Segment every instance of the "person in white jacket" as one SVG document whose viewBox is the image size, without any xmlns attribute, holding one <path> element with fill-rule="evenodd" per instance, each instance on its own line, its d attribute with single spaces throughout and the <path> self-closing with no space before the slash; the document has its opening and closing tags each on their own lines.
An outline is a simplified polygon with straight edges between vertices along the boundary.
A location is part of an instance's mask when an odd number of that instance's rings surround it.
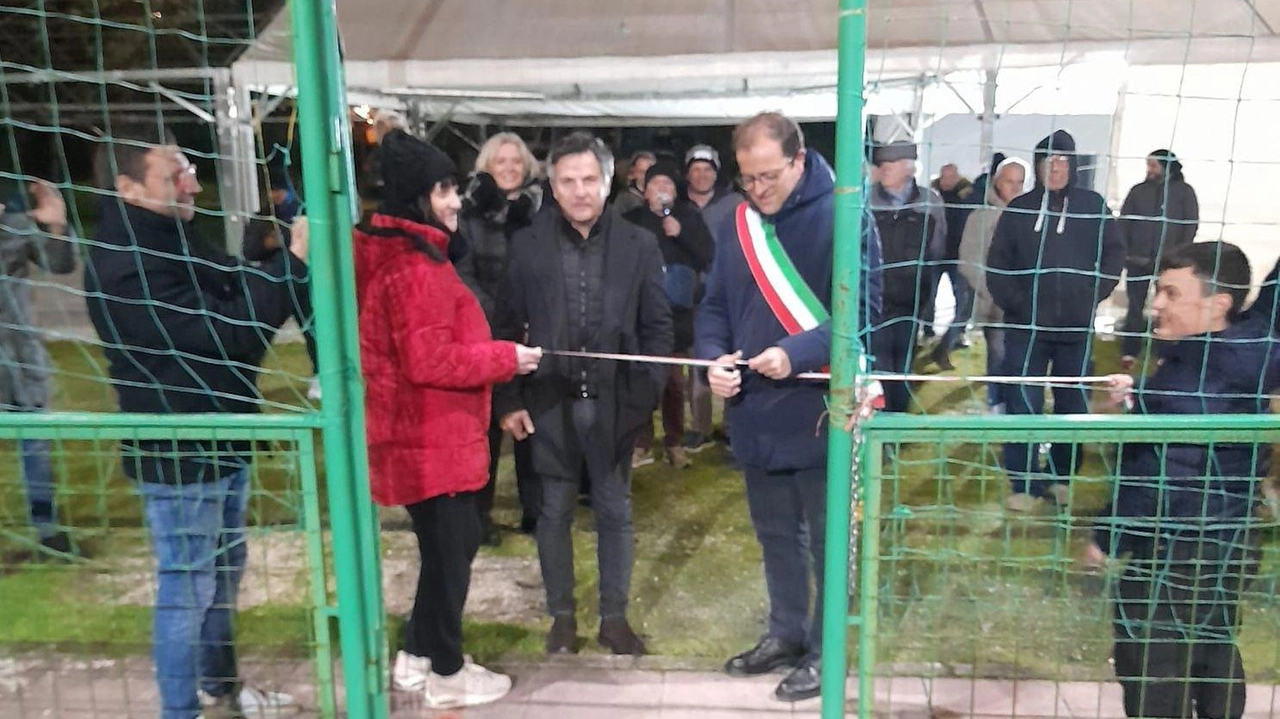
<svg viewBox="0 0 1280 719">
<path fill-rule="evenodd" d="M 1011 200 L 1024 192 L 1029 165 L 1019 158 L 1009 158 L 998 164 L 993 181 L 988 188 L 984 206 L 973 212 L 966 223 L 959 250 L 960 271 L 975 292 L 973 322 L 982 329 L 987 349 L 987 375 L 1005 374 L 1003 314 L 992 298 L 986 282 L 986 259 L 996 226 L 1006 206 Z M 1000 414 L 1005 410 L 1001 384 L 988 384 L 988 407 L 992 413 Z"/>
</svg>

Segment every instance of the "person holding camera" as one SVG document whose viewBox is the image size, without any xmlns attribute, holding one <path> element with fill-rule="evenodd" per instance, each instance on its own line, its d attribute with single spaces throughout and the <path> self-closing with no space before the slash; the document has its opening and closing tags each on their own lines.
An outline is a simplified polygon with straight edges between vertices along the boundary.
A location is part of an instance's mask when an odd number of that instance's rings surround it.
<svg viewBox="0 0 1280 719">
<path fill-rule="evenodd" d="M 677 164 L 665 158 L 650 167 L 645 176 L 645 204 L 624 214 L 625 219 L 653 233 L 658 239 L 664 262 L 664 283 L 673 318 L 675 354 L 688 355 L 692 349 L 695 294 L 700 274 L 709 270 L 714 249 L 713 238 L 698 208 L 683 198 L 678 188 L 681 171 Z M 669 369 L 662 396 L 661 409 L 667 461 L 679 470 L 690 466 L 691 462 L 684 447 L 684 368 L 673 364 Z M 652 451 L 654 433 L 651 425 L 642 430 L 633 453 L 633 468 L 653 463 Z"/>
</svg>

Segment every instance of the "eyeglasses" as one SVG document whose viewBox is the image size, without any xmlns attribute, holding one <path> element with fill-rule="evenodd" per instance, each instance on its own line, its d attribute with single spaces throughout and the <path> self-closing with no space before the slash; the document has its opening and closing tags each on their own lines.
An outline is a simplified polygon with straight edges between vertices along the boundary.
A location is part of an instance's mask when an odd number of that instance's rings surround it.
<svg viewBox="0 0 1280 719">
<path fill-rule="evenodd" d="M 787 163 L 783 166 L 775 170 L 763 172 L 757 175 L 750 175 L 740 174 L 737 179 L 741 187 L 748 190 L 758 183 L 767 186 L 771 186 L 777 183 L 780 179 L 783 173 L 794 164 L 795 158 L 793 157 L 788 159 Z"/>
</svg>

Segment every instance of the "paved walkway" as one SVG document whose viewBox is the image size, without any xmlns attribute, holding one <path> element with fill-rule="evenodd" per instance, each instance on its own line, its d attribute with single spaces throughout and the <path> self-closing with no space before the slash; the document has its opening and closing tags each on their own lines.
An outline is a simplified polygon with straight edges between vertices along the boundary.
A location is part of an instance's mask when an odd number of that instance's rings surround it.
<svg viewBox="0 0 1280 719">
<path fill-rule="evenodd" d="M 431 711 L 424 708 L 417 694 L 396 692 L 392 698 L 392 718 L 401 719 L 758 719 L 789 716 L 819 717 L 819 700 L 786 705 L 773 699 L 773 690 L 782 674 L 736 680 L 718 673 L 602 667 L 560 662 L 552 664 L 502 667 L 517 679 L 512 693 L 497 705 L 457 711 Z M 0 657 L 0 716 L 4 719 L 110 719 L 155 717 L 157 699 L 149 661 L 141 658 L 91 660 L 26 656 L 18 659 Z M 1019 717 L 1053 719 L 1117 719 L 1124 716 L 1118 686 L 1113 683 L 899 678 L 886 678 L 877 682 L 876 713 L 880 719 L 950 719 L 954 717 Z M 257 686 L 291 692 L 298 700 L 297 718 L 318 717 L 313 673 L 306 662 L 247 663 L 243 674 Z M 1253 684 L 1249 689 L 1247 719 L 1280 719 L 1280 687 Z"/>
</svg>

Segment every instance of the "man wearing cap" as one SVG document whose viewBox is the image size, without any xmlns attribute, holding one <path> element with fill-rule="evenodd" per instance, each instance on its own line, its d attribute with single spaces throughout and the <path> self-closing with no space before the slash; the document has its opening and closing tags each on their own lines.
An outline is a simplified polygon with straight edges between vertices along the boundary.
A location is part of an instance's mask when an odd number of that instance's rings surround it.
<svg viewBox="0 0 1280 719">
<path fill-rule="evenodd" d="M 646 205 L 623 214 L 625 219 L 653 233 L 663 254 L 665 290 L 672 312 L 675 354 L 685 356 L 691 351 L 693 342 L 693 316 L 700 275 L 709 269 L 713 250 L 712 238 L 697 208 L 682 198 L 678 192 L 680 169 L 674 160 L 662 159 L 648 169 L 644 180 Z M 683 469 L 691 464 L 684 448 L 684 367 L 673 365 L 668 368 L 661 404 L 666 459 L 674 468 Z M 653 428 L 651 423 L 642 429 L 633 454 L 633 468 L 652 463 Z"/>
<path fill-rule="evenodd" d="M 719 152 L 709 145 L 699 144 L 691 148 L 685 155 L 685 175 L 688 200 L 700 210 L 705 224 L 713 234 L 727 222 L 731 222 L 734 211 L 744 198 L 728 183 L 719 183 L 721 164 Z M 684 449 L 691 453 L 696 453 L 711 445 L 713 432 L 712 405 L 712 395 L 707 384 L 705 371 L 698 370 L 691 372 L 690 390 L 691 430 L 686 434 Z M 701 300 L 702 288 L 700 284 L 697 300 Z"/>
<path fill-rule="evenodd" d="M 881 323 L 872 332 L 872 347 L 877 369 L 887 372 L 906 373 L 911 372 L 918 322 L 932 319 L 919 317 L 929 298 L 925 295 L 934 289 L 938 262 L 944 254 L 947 228 L 942 198 L 931 188 L 919 186 L 915 179 L 917 148 L 912 142 L 898 141 L 876 147 L 872 153 L 878 181 L 873 184 L 869 204 L 880 234 L 883 257 L 883 301 Z M 910 390 L 907 382 L 885 382 L 884 386 L 886 411 L 907 412 L 910 405 Z"/>
<path fill-rule="evenodd" d="M 1155 270 L 1164 253 L 1194 242 L 1198 230 L 1199 208 L 1195 191 L 1185 180 L 1181 163 L 1171 150 L 1161 149 L 1152 152 L 1146 159 L 1146 179 L 1131 189 L 1122 206 L 1119 229 L 1126 247 L 1126 291 L 1128 304 L 1124 327 L 1122 369 L 1127 372 L 1133 368 L 1148 330 L 1144 310 Z"/>
<path fill-rule="evenodd" d="M 1076 377 L 1090 374 L 1093 325 L 1097 307 L 1114 290 L 1124 263 L 1124 246 L 1103 196 L 1076 183 L 1078 159 L 1074 138 L 1064 130 L 1058 130 L 1040 142 L 1035 151 L 1035 188 L 1013 200 L 1000 218 L 988 253 L 987 282 L 991 297 L 1003 312 L 1006 329 L 1006 367 L 1010 375 L 1028 377 L 1053 376 Z M 1029 511 L 1041 497 L 1065 506 L 1069 498 L 1068 478 L 1078 469 L 1081 458 L 1074 445 L 1065 442 L 1052 444 L 1048 468 L 1042 467 L 1037 444 L 1005 444 L 1005 466 L 1013 486 L 1007 505 L 1012 511 Z M 1008 414 L 1042 414 L 1045 400 L 1044 384 L 1010 386 L 1005 395 Z M 1085 390 L 1078 385 L 1053 387 L 1055 414 L 1083 414 L 1089 412 Z"/>
</svg>

